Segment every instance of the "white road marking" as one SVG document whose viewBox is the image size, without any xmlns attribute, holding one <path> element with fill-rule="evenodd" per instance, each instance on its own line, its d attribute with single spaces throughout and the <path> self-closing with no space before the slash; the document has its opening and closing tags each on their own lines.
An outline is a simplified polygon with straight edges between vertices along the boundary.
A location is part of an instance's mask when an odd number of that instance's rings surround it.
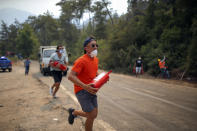
<svg viewBox="0 0 197 131">
<path fill-rule="evenodd" d="M 96 124 L 97 123 L 102 127 L 103 127 L 105 131 L 116 131 L 111 125 L 106 122 L 105 121 L 96 119 L 95 122 L 96 120 Z M 60 88 L 64 90 L 65 93 L 69 96 L 70 96 L 70 97 L 75 103 L 75 104 L 79 105 L 78 101 L 75 95 L 74 95 L 69 91 L 62 85 L 60 85 Z M 44 82 L 41 78 L 40 80 Z M 53 79 L 51 78 L 50 78 L 51 80 Z"/>
<path fill-rule="evenodd" d="M 107 131 L 117 131 L 113 128 L 107 123 L 102 120 L 97 120 L 98 123 L 102 126 L 103 126 L 103 128 Z"/>
<path fill-rule="evenodd" d="M 153 95 L 162 96 L 160 97 L 164 96 L 166 95 L 164 95 L 160 93 L 160 94 L 149 90 L 138 88 L 140 89 L 136 89 L 142 91 L 142 92 L 146 92 Z"/>
<path fill-rule="evenodd" d="M 62 85 L 60 85 L 60 89 L 61 87 L 69 97 L 70 96 L 73 101 L 74 99 L 75 104 L 79 105 L 78 101 L 76 97 L 77 96 L 75 96 Z"/>
<path fill-rule="evenodd" d="M 107 131 L 116 131 L 111 125 L 106 122 L 102 120 L 96 120 L 98 119 L 94 120 L 100 125 Z M 60 85 L 60 88 L 64 90 L 67 95 L 71 97 L 71 99 L 74 99 L 72 100 L 76 103 L 75 104 L 79 105 L 78 101 L 76 97 L 77 96 L 75 96 L 62 85 Z"/>
<path fill-rule="evenodd" d="M 58 119 L 57 118 L 53 118 L 54 121 L 58 121 Z"/>
<path fill-rule="evenodd" d="M 185 110 L 193 112 L 197 112 L 197 110 L 195 109 L 194 109 L 180 105 L 170 101 L 157 97 L 147 94 L 146 94 L 142 92 L 137 91 L 130 88 L 122 87 L 123 88 L 135 93 L 140 95 L 152 98 L 163 102 L 169 104 L 180 108 Z"/>
</svg>

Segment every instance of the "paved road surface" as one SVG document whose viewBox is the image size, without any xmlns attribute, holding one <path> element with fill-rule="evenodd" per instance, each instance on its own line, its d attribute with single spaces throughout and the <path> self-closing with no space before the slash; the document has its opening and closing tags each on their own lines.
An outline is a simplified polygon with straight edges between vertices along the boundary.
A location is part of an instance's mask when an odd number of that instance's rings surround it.
<svg viewBox="0 0 197 131">
<path fill-rule="evenodd" d="M 140 78 L 135 78 L 135 77 L 112 73 L 110 76 L 110 81 L 102 87 L 97 94 L 98 95 L 99 109 L 99 113 L 95 125 L 94 130 L 104 130 L 108 131 L 112 130 L 123 131 L 197 131 L 197 88 L 192 87 L 188 84 L 176 82 L 169 80 L 148 79 Z M 63 104 L 65 108 L 70 108 L 67 106 L 73 106 L 76 108 L 80 109 L 80 108 L 73 93 L 73 84 L 65 76 L 62 82 L 61 89 L 57 95 L 61 99 Z M 33 62 L 30 73 L 33 77 L 41 82 L 46 88 L 52 85 L 53 81 L 52 77 L 48 76 L 42 76 L 39 71 L 39 66 L 37 62 Z M 84 119 L 77 119 L 76 123 L 80 124 L 79 120 L 80 121 L 84 122 Z M 1 77 L 4 74 L 0 74 Z"/>
<path fill-rule="evenodd" d="M 172 84 L 168 84 L 168 80 L 164 83 L 155 79 L 141 79 L 133 77 L 117 74 L 112 73 L 110 77 L 110 81 L 100 90 L 98 94 L 99 108 L 99 112 L 98 119 L 108 123 L 110 125 L 116 130 L 121 131 L 142 131 L 140 130 L 149 131 L 181 131 L 190 130 L 197 131 L 197 88 L 195 88 L 184 86 Z M 67 80 L 67 77 L 63 79 L 62 85 L 70 92 L 68 93 L 73 93 L 73 86 L 71 82 Z M 44 77 L 37 75 L 43 81 L 47 83 L 50 81 L 48 77 Z"/>
</svg>

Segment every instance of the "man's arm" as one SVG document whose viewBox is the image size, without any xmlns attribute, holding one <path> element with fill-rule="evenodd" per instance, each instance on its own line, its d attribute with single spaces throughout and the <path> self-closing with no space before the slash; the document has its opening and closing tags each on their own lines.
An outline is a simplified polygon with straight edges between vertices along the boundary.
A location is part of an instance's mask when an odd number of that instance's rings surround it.
<svg viewBox="0 0 197 131">
<path fill-rule="evenodd" d="M 85 90 L 86 90 L 90 93 L 92 94 L 96 94 L 96 91 L 99 89 L 91 87 L 91 84 L 85 84 L 78 79 L 77 77 L 77 73 L 73 71 L 71 71 L 68 77 L 68 79 L 74 83 L 75 84 L 79 86 Z"/>
<path fill-rule="evenodd" d="M 65 55 L 64 62 L 64 63 L 67 67 L 68 65 L 68 59 Z"/>
<path fill-rule="evenodd" d="M 161 59 L 161 62 L 164 62 L 165 60 L 165 55 L 162 61 Z"/>
<path fill-rule="evenodd" d="M 51 54 L 49 62 L 49 64 L 51 67 L 55 67 L 53 65 L 54 60 L 53 62 L 53 54 Z"/>
<path fill-rule="evenodd" d="M 96 76 L 98 76 L 100 74 L 97 72 Z"/>
<path fill-rule="evenodd" d="M 59 64 L 55 66 L 54 65 L 55 59 L 54 61 L 54 57 L 53 53 L 50 57 L 49 65 L 54 68 L 59 68 L 60 64 Z"/>
<path fill-rule="evenodd" d="M 68 62 L 64 61 L 64 63 L 67 67 L 68 66 Z"/>
<path fill-rule="evenodd" d="M 53 60 L 50 60 L 49 63 L 50 66 L 53 67 L 54 67 L 53 62 Z"/>
</svg>

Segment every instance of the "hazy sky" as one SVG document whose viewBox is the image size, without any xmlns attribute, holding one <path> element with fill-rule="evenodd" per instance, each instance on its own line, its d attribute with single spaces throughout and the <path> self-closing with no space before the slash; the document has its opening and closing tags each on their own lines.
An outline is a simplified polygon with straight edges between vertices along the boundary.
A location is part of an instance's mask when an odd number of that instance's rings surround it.
<svg viewBox="0 0 197 131">
<path fill-rule="evenodd" d="M 50 14 L 51 13 L 56 17 L 58 17 L 60 14 L 60 8 L 61 7 L 54 5 L 60 1 L 61 0 L 0 0 L 0 8 L 12 8 L 24 10 L 32 13 L 36 15 L 42 14 L 48 10 L 49 10 Z M 127 7 L 127 0 L 108 0 L 112 2 L 111 7 L 114 11 L 118 11 L 116 12 L 120 15 L 124 13 L 126 13 Z"/>
</svg>

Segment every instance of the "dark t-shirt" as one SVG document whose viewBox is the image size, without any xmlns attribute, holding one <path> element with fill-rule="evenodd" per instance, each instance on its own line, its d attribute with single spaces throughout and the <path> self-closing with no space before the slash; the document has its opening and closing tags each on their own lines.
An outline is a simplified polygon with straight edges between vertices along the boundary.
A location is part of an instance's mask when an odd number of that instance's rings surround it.
<svg viewBox="0 0 197 131">
<path fill-rule="evenodd" d="M 136 60 L 136 67 L 141 67 L 142 63 L 142 60 Z"/>
</svg>

